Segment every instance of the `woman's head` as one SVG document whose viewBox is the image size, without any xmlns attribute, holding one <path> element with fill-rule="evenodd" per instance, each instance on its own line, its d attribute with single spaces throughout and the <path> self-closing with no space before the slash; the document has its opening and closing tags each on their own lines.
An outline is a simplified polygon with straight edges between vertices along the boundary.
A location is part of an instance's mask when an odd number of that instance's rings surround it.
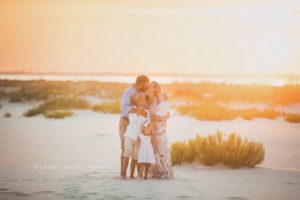
<svg viewBox="0 0 300 200">
<path fill-rule="evenodd" d="M 130 101 L 131 101 L 131 105 L 140 106 L 144 106 L 146 102 L 145 101 L 145 94 L 140 92 L 137 93 L 131 96 Z"/>
<path fill-rule="evenodd" d="M 150 85 L 149 89 L 145 92 L 146 99 L 146 103 L 150 105 L 151 104 L 152 104 L 154 100 L 160 96 L 161 91 L 161 87 L 158 82 L 152 81 L 150 84 Z"/>
<path fill-rule="evenodd" d="M 159 95 L 161 92 L 161 87 L 159 83 L 155 81 L 153 81 L 150 83 L 150 87 L 156 96 L 160 96 Z"/>
</svg>

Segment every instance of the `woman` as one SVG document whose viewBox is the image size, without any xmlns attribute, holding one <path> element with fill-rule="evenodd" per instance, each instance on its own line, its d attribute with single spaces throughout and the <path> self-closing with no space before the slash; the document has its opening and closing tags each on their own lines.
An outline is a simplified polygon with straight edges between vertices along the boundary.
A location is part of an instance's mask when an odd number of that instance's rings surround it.
<svg viewBox="0 0 300 200">
<path fill-rule="evenodd" d="M 160 116 L 155 114 L 157 111 L 159 103 L 160 103 L 161 87 L 158 83 L 154 81 L 150 83 L 150 88 L 147 92 L 147 101 L 149 106 L 148 109 L 150 113 L 151 119 L 154 126 L 154 135 L 156 139 L 157 148 L 155 148 L 156 164 L 152 165 L 150 171 L 151 177 L 156 178 L 161 178 L 166 179 L 173 178 L 173 175 L 171 159 L 169 145 L 167 140 L 166 129 L 166 121 L 169 117 L 169 113 L 165 116 Z"/>
</svg>

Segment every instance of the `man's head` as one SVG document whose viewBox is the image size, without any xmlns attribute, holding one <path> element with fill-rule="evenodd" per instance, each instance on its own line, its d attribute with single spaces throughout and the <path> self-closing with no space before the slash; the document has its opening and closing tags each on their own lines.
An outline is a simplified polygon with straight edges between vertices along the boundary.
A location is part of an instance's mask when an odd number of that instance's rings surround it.
<svg viewBox="0 0 300 200">
<path fill-rule="evenodd" d="M 139 75 L 136 79 L 135 86 L 136 90 L 140 92 L 142 92 L 146 91 L 149 87 L 149 78 L 147 76 L 143 75 Z"/>
</svg>

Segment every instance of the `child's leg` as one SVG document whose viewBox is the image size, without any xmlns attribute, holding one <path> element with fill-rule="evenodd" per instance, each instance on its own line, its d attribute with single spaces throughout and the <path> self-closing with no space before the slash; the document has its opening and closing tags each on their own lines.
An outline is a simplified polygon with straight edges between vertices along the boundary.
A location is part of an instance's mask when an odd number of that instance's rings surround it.
<svg viewBox="0 0 300 200">
<path fill-rule="evenodd" d="M 140 173 L 140 163 L 137 163 L 137 167 L 138 177 Z"/>
<path fill-rule="evenodd" d="M 123 157 L 123 161 L 122 170 L 121 176 L 126 177 L 126 174 L 129 161 L 129 158 L 125 157 Z"/>
<path fill-rule="evenodd" d="M 150 165 L 151 164 L 147 163 L 145 165 L 145 170 L 144 179 L 147 180 L 149 171 Z"/>
<path fill-rule="evenodd" d="M 137 160 L 131 159 L 131 166 L 130 177 L 133 178 L 134 178 L 134 174 L 136 165 L 137 164 Z"/>
<path fill-rule="evenodd" d="M 125 138 L 124 146 L 123 161 L 122 168 L 122 172 L 121 176 L 126 176 L 127 169 L 129 161 L 129 157 L 130 158 L 132 154 L 134 141 L 133 140 L 129 138 Z"/>
<path fill-rule="evenodd" d="M 131 172 L 130 177 L 133 178 L 134 178 L 134 173 L 135 171 L 136 165 L 137 167 L 138 172 L 139 174 L 139 163 L 138 166 L 137 165 L 138 155 L 139 147 L 138 143 L 136 140 L 133 145 L 133 151 L 131 157 L 132 158 L 131 165 Z"/>
<path fill-rule="evenodd" d="M 142 178 L 143 178 L 143 175 L 145 164 L 143 163 L 138 164 L 140 165 L 139 169 L 140 167 L 139 172 L 139 177 Z"/>
<path fill-rule="evenodd" d="M 123 157 L 124 149 L 125 148 L 122 148 L 120 158 L 120 175 L 122 176 L 123 165 L 124 155 Z"/>
</svg>

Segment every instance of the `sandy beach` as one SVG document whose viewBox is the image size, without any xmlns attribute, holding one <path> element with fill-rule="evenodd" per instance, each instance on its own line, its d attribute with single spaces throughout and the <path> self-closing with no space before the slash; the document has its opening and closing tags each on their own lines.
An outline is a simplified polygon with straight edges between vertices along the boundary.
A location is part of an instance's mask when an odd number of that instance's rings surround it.
<svg viewBox="0 0 300 200">
<path fill-rule="evenodd" d="M 197 199 L 210 200 L 300 200 L 300 0 L 212 0 L 11 0 L 0 0 L 0 200 L 175 200 Z M 138 163 L 134 175 L 132 169 Z"/>
<path fill-rule="evenodd" d="M 211 167 L 201 166 L 198 162 L 174 166 L 175 180 L 150 180 L 146 181 L 134 180 L 119 180 L 119 148 L 118 123 L 119 115 L 97 113 L 90 110 L 75 110 L 75 115 L 62 120 L 56 119 L 46 119 L 41 115 L 30 118 L 23 117 L 22 113 L 35 103 L 22 103 L 12 104 L 2 99 L 0 113 L 0 150 L 0 199 L 118 199 L 122 198 L 131 199 L 256 199 L 299 199 L 300 193 L 300 125 L 289 123 L 279 118 L 275 120 L 257 119 L 250 121 L 239 119 L 232 121 L 221 121 L 217 122 L 199 121 L 193 118 L 179 115 L 173 112 L 167 130 L 170 142 L 192 138 L 196 133 L 207 134 L 219 130 L 229 133 L 234 131 L 244 137 L 263 142 L 266 149 L 266 156 L 263 164 L 253 169 L 229 169 L 221 166 Z M 12 117 L 8 118 L 3 117 L 4 112 L 11 112 Z"/>
</svg>

